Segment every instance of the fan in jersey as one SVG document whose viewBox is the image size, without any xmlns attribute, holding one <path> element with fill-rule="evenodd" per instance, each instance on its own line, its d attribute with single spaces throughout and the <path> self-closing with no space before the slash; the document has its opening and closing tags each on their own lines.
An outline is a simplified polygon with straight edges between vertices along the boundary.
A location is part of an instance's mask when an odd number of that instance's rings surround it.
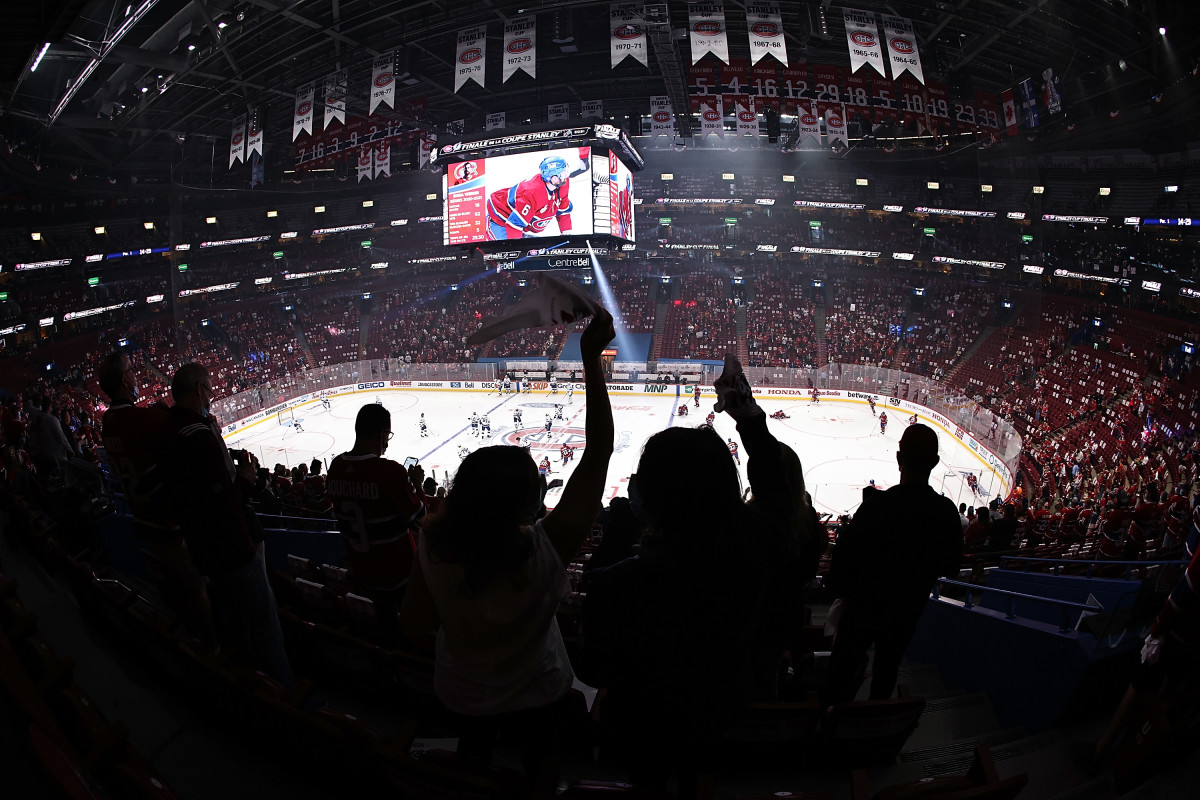
<svg viewBox="0 0 1200 800">
<path fill-rule="evenodd" d="M 336 457 L 328 469 L 326 485 L 343 538 L 348 564 L 355 580 L 375 602 L 382 618 L 394 619 L 399 594 L 407 583 L 416 550 L 416 542 L 411 527 L 426 511 L 422 489 L 423 471 L 418 465 L 408 471 L 399 463 L 383 457 L 391 437 L 391 415 L 384 406 L 371 403 L 360 408 L 355 423 L 355 444 L 351 450 Z"/>
<path fill-rule="evenodd" d="M 488 240 L 514 239 L 542 235 L 551 219 L 557 220 L 560 233 L 569 233 L 572 226 L 570 215 L 573 209 L 569 194 L 569 179 L 588 170 L 587 162 L 583 159 L 573 171 L 564 156 L 550 154 L 539 163 L 539 174 L 510 187 L 493 192 L 488 199 Z"/>
</svg>

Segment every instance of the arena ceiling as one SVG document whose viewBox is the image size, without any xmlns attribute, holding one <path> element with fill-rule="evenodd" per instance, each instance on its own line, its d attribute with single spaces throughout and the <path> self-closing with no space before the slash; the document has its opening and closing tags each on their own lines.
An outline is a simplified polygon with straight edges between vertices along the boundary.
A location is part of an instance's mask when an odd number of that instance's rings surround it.
<svg viewBox="0 0 1200 800">
<path fill-rule="evenodd" d="M 549 103 L 602 99 L 606 116 L 621 118 L 648 113 L 648 95 L 687 93 L 687 3 L 647 3 L 651 47 L 648 68 L 629 60 L 611 69 L 608 42 L 608 2 L 382 0 L 45 0 L 8 5 L 0 59 L 0 130 L 10 151 L 0 162 L 9 187 L 52 182 L 57 174 L 138 177 L 153 184 L 192 173 L 215 174 L 234 119 L 251 104 L 264 108 L 267 157 L 279 170 L 292 151 L 292 110 L 297 86 L 349 67 L 347 118 L 365 116 L 371 61 L 388 50 L 398 52 L 397 110 L 382 115 L 408 126 L 436 129 L 465 117 L 468 131 L 481 129 L 486 113 L 505 110 L 510 128 L 540 123 Z M 1045 130 L 1040 147 L 1179 149 L 1194 130 L 1198 80 L 1163 104 L 1151 98 L 1190 80 L 1200 52 L 1194 26 L 1197 3 L 1186 0 L 924 0 L 920 2 L 855 0 L 854 7 L 907 17 L 914 21 L 926 75 L 967 93 L 979 90 L 998 92 L 1051 66 L 1061 78 L 1066 114 Z M 519 73 L 501 84 L 498 67 L 489 63 L 486 90 L 471 83 L 455 93 L 452 73 L 456 33 L 473 24 L 488 23 L 489 56 L 499 51 L 503 21 L 522 13 L 538 13 L 538 80 Z M 782 0 L 782 14 L 791 60 L 849 66 L 840 4 Z M 748 57 L 744 1 L 725 0 L 731 55 Z M 1130 111 L 1112 124 L 1083 126 L 1067 145 L 1053 144 L 1068 122 L 1101 119 L 1117 108 Z"/>
</svg>

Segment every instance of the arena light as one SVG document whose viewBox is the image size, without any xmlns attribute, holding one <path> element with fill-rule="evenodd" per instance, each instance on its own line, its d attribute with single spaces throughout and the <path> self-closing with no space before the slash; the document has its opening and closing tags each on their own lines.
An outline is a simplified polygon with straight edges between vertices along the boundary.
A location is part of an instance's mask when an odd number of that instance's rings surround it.
<svg viewBox="0 0 1200 800">
<path fill-rule="evenodd" d="M 1099 196 L 1107 196 L 1111 195 L 1111 187 L 1099 187 Z"/>
<path fill-rule="evenodd" d="M 102 235 L 106 233 L 106 229 L 105 226 L 97 226 L 93 228 L 96 235 Z"/>
<path fill-rule="evenodd" d="M 786 183 L 795 183 L 795 175 L 783 174 L 782 177 L 782 181 Z"/>
<path fill-rule="evenodd" d="M 940 189 L 940 183 L 936 181 L 927 181 L 927 189 L 936 190 Z"/>
<path fill-rule="evenodd" d="M 735 179 L 735 174 L 727 172 L 722 174 L 722 179 L 731 181 Z"/>
<path fill-rule="evenodd" d="M 298 232 L 294 231 L 288 231 L 280 234 L 280 239 L 293 239 L 298 236 Z"/>
<path fill-rule="evenodd" d="M 428 201 L 437 200 L 438 198 L 437 193 L 427 193 L 424 198 Z"/>
<path fill-rule="evenodd" d="M 87 284 L 90 288 L 98 285 L 100 281 L 99 277 L 94 276 L 87 279 Z"/>
<path fill-rule="evenodd" d="M 855 178 L 855 186 L 869 186 L 869 180 L 865 178 Z"/>
<path fill-rule="evenodd" d="M 660 180 L 665 181 L 673 181 L 674 177 L 673 173 L 662 173 L 660 176 Z"/>
<path fill-rule="evenodd" d="M 883 207 L 884 212 L 899 213 L 903 211 L 903 206 L 897 205 L 885 204 Z"/>
<path fill-rule="evenodd" d="M 30 72 L 35 72 L 51 45 L 52 44 L 46 41 L 40 50 L 30 68 Z"/>
<path fill-rule="evenodd" d="M 980 191 L 984 193 L 991 193 L 993 190 L 993 185 L 989 184 L 981 184 Z"/>
<path fill-rule="evenodd" d="M 1167 31 L 1166 27 L 1164 27 L 1160 26 L 1158 30 L 1158 31 L 1160 35 L 1165 36 L 1167 32 Z"/>
<path fill-rule="evenodd" d="M 361 202 L 363 208 L 369 208 L 374 206 L 373 200 L 365 200 Z"/>
<path fill-rule="evenodd" d="M 155 227 L 155 223 L 151 221 L 147 221 L 143 223 L 144 230 L 153 230 Z"/>
<path fill-rule="evenodd" d="M 326 209 L 325 205 L 319 205 L 314 207 L 314 213 L 325 213 Z"/>
<path fill-rule="evenodd" d="M 1045 188 L 1044 186 L 1036 185 L 1032 187 L 1032 193 L 1038 195 L 1044 194 Z"/>
<path fill-rule="evenodd" d="M 277 218 L 278 214 L 277 210 L 268 210 L 266 213 L 267 218 Z"/>
<path fill-rule="evenodd" d="M 1177 193 L 1179 189 L 1179 185 L 1168 185 L 1164 187 L 1164 191 L 1168 193 Z"/>
<path fill-rule="evenodd" d="M 39 232 L 31 232 L 31 239 L 34 241 L 42 241 L 42 234 Z"/>
<path fill-rule="evenodd" d="M 210 216 L 205 219 L 207 224 L 216 224 L 218 219 L 214 216 Z"/>
</svg>

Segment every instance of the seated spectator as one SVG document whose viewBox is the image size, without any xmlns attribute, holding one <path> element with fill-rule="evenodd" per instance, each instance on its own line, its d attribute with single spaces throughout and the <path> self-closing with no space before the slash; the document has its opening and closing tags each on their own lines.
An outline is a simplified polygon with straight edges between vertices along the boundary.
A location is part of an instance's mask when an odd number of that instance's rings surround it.
<svg viewBox="0 0 1200 800">
<path fill-rule="evenodd" d="M 987 543 L 991 529 L 990 511 L 985 506 L 978 509 L 974 520 L 968 526 L 964 536 L 964 544 L 966 549 L 973 550 L 981 548 Z"/>
<path fill-rule="evenodd" d="M 601 309 L 586 329 L 580 343 L 585 375 L 587 413 L 585 427 L 588 445 L 553 511 L 539 521 L 544 485 L 527 451 L 517 446 L 491 446 L 474 451 L 462 461 L 440 514 L 426 522 L 420 539 L 419 560 L 405 605 L 406 631 L 420 628 L 420 612 L 431 604 L 439 622 L 435 648 L 435 690 L 440 700 L 458 716 L 462 729 L 458 753 L 489 759 L 497 728 L 513 729 L 522 742 L 524 764 L 532 795 L 551 798 L 555 791 L 568 692 L 574 677 L 555 614 L 571 591 L 566 568 L 578 552 L 598 512 L 614 442 L 614 429 L 599 354 L 614 335 L 611 316 Z"/>
<path fill-rule="evenodd" d="M 630 478 L 630 501 L 645 531 L 637 556 L 589 573 L 587 598 L 584 603 L 581 678 L 608 691 L 603 714 L 604 743 L 627 761 L 634 785 L 662 790 L 673 772 L 677 777 L 680 797 L 695 797 L 697 773 L 710 757 L 724 727 L 752 699 L 755 640 L 774 557 L 786 535 L 793 508 L 778 441 L 768 432 L 765 413 L 756 405 L 736 358 L 726 355 L 726 370 L 718 382 L 718 411 L 726 410 L 735 420 L 748 456 L 754 503 L 744 505 L 737 470 L 721 437 L 710 426 L 669 428 L 652 436 L 644 446 L 637 473 Z"/>
</svg>

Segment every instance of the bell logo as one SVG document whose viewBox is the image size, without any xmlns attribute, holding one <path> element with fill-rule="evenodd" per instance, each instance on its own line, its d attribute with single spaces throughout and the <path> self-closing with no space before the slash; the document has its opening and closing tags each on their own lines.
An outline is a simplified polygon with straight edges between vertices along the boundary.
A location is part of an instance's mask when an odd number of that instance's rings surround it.
<svg viewBox="0 0 1200 800">
<path fill-rule="evenodd" d="M 913 53 L 915 49 L 913 43 L 909 40 L 897 37 L 891 40 L 890 43 L 891 48 L 897 52 L 905 55 Z"/>
<path fill-rule="evenodd" d="M 773 22 L 757 22 L 751 26 L 751 31 L 753 35 L 761 37 L 776 37 L 780 35 L 779 27 Z"/>
<path fill-rule="evenodd" d="M 696 24 L 693 28 L 693 32 L 702 36 L 716 36 L 722 34 L 722 27 L 719 23 L 710 21 L 703 21 Z"/>
<path fill-rule="evenodd" d="M 384 88 L 391 84 L 393 79 L 392 73 L 388 72 L 384 72 L 375 78 L 374 85 L 378 88 Z"/>
<path fill-rule="evenodd" d="M 459 61 L 464 64 L 471 64 L 482 58 L 482 52 L 480 48 L 471 48 L 464 51 L 459 58 Z"/>
<path fill-rule="evenodd" d="M 642 31 L 639 26 L 628 24 L 623 24 L 614 29 L 614 36 L 619 39 L 625 40 L 638 38 L 642 35 Z"/>
<path fill-rule="evenodd" d="M 533 45 L 531 41 L 527 38 L 518 38 L 509 43 L 506 49 L 510 54 L 520 54 L 532 49 Z"/>
<path fill-rule="evenodd" d="M 306 101 L 298 105 L 297 110 L 297 116 L 302 117 L 308 115 L 312 109 L 312 102 Z"/>
<path fill-rule="evenodd" d="M 873 34 L 862 31 L 856 31 L 851 34 L 851 39 L 853 42 L 861 47 L 876 47 L 876 40 Z"/>
</svg>

